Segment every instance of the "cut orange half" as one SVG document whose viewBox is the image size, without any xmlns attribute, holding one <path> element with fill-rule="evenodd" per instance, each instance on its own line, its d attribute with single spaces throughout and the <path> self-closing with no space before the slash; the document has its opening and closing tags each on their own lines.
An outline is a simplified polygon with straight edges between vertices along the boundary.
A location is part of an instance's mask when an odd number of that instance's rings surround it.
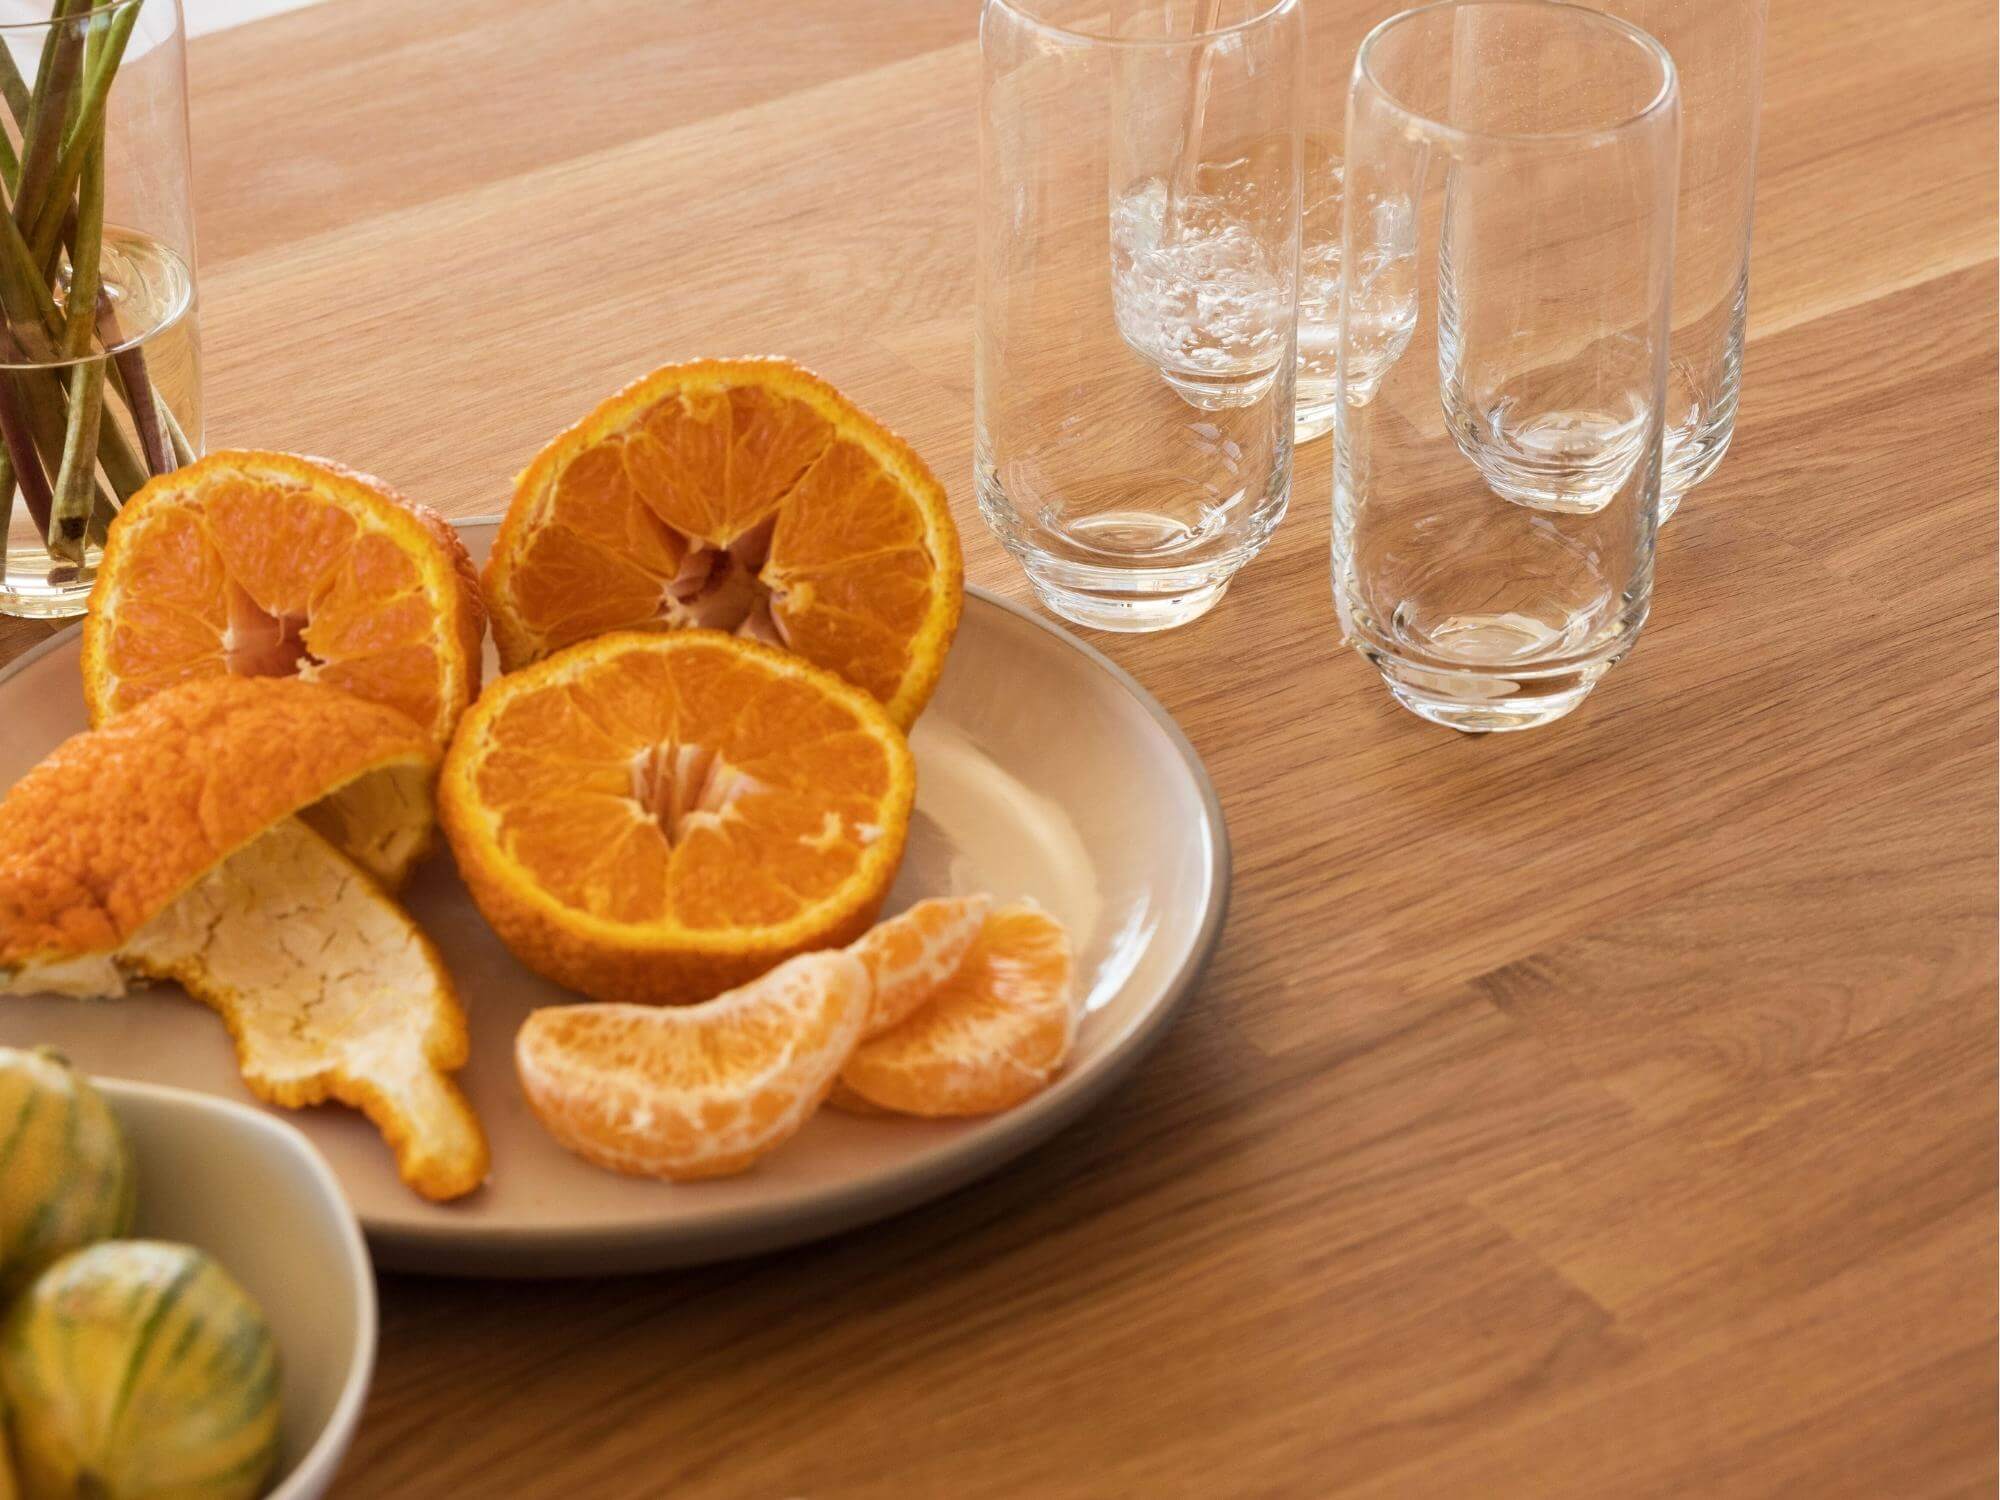
<svg viewBox="0 0 2000 1500">
<path fill-rule="evenodd" d="M 573 642 L 614 629 L 716 628 L 781 645 L 871 693 L 907 729 L 932 693 L 961 612 L 962 555 L 943 489 L 913 450 L 825 382 L 786 360 L 707 360 L 664 367 L 613 396 L 542 450 L 521 475 L 483 577 L 502 665 L 510 671 Z"/>
<path fill-rule="evenodd" d="M 991 912 L 958 968 L 907 1020 L 860 1044 L 841 1073 L 837 1104 L 852 1096 L 881 1110 L 932 1117 L 980 1115 L 1008 1109 L 1039 1092 L 1060 1072 L 1072 1050 L 1078 1019 L 1070 941 L 1063 927 L 1039 908 L 1020 904 Z"/>
<path fill-rule="evenodd" d="M 442 746 L 478 688 L 483 617 L 474 570 L 454 529 L 433 512 L 402 499 L 378 481 L 323 461 L 267 452 L 219 451 L 149 483 L 129 501 L 110 529 L 84 627 L 82 655 L 85 697 L 95 724 L 174 684 L 207 676 L 298 676 L 404 711 Z"/>
<path fill-rule="evenodd" d="M 914 766 L 904 736 L 869 695 L 793 655 L 713 630 L 661 634 L 615 633 L 582 643 L 492 683 L 462 724 L 441 772 L 438 810 L 467 886 L 495 931 L 527 966 L 598 1001 L 685 1002 L 705 999 L 799 952 L 851 942 L 873 922 L 901 857 L 914 796 Z"/>
<path fill-rule="evenodd" d="M 533 1111 L 559 1143 L 598 1166 L 633 1175 L 692 1180 L 740 1172 L 795 1133 L 820 1105 L 867 1019 L 871 992 L 866 970 L 853 956 L 837 950 L 797 957 L 742 987 L 695 1006 L 579 1005 L 536 1010 L 516 1037 L 516 1068 Z"/>
</svg>

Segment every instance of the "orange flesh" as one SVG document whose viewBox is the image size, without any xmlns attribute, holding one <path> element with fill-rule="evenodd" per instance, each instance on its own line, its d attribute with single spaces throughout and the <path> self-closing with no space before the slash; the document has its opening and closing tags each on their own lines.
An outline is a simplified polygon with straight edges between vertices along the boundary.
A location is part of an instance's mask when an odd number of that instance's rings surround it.
<svg viewBox="0 0 2000 1500">
<path fill-rule="evenodd" d="M 690 930 L 722 930 L 778 923 L 837 893 L 878 836 L 894 772 L 882 743 L 846 705 L 758 658 L 692 637 L 672 653 L 629 650 L 511 698 L 486 726 L 487 750 L 472 775 L 479 802 L 498 819 L 498 842 L 557 901 L 591 915 L 630 925 L 670 921 Z"/>
<path fill-rule="evenodd" d="M 1031 906 L 1012 906 L 991 913 L 958 968 L 910 1018 L 858 1046 L 841 1075 L 843 1090 L 880 1109 L 925 1116 L 958 1116 L 990 1113 L 1016 1106 L 1046 1086 L 1064 1066 L 1073 1043 L 1077 1021 L 1072 958 L 1067 932 L 1047 914 Z"/>
<path fill-rule="evenodd" d="M 103 662 L 114 682 L 103 710 L 115 714 L 174 683 L 209 675 L 302 676 L 400 710 L 433 729 L 448 720 L 438 615 L 420 568 L 396 540 L 363 526 L 342 506 L 315 491 L 236 473 L 212 474 L 191 497 L 176 496 L 131 518 L 136 525 L 116 538 L 113 612 L 106 629 Z"/>
<path fill-rule="evenodd" d="M 982 930 L 989 902 L 984 895 L 964 898 L 930 898 L 875 926 L 848 949 L 868 968 L 874 991 L 874 1003 L 865 1034 L 871 1038 L 900 1024 L 928 1002 L 961 965 Z"/>
<path fill-rule="evenodd" d="M 868 420 L 853 412 L 837 421 L 827 408 L 786 387 L 799 375 L 776 362 L 746 362 L 735 385 L 683 383 L 622 411 L 620 424 L 576 440 L 549 480 L 531 468 L 487 575 L 503 657 L 510 668 L 571 643 L 614 629 L 715 628 L 783 646 L 864 688 L 907 724 L 927 693 L 951 629 L 940 614 L 955 618 L 960 565 L 942 495 L 926 472 L 919 482 L 886 466 L 858 431 Z"/>
<path fill-rule="evenodd" d="M 731 992 L 696 1006 L 580 1005 L 532 1012 L 517 1037 L 516 1062 L 525 1093 L 538 1118 L 562 1144 L 598 1165 L 628 1174 L 690 1179 L 739 1172 L 794 1133 L 821 1102 L 868 1015 L 870 988 L 865 969 L 848 955 L 835 951 L 804 955 Z"/>
</svg>

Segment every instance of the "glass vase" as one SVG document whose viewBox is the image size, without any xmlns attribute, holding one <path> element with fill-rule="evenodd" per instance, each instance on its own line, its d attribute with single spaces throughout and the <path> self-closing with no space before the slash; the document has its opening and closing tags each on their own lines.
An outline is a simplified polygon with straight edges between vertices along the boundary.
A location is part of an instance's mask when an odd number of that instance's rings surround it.
<svg viewBox="0 0 2000 1500">
<path fill-rule="evenodd" d="M 177 0 L 0 0 L 0 404 L 0 526 L 6 536 L 0 614 L 50 617 L 82 612 L 110 521 L 147 479 L 185 464 L 201 449 L 202 421 L 186 98 L 185 28 Z"/>
</svg>

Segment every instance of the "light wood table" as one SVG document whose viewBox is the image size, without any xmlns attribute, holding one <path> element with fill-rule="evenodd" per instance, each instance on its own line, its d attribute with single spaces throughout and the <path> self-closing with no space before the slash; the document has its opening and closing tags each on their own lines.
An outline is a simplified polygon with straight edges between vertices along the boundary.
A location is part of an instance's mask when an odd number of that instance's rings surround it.
<svg viewBox="0 0 2000 1500">
<path fill-rule="evenodd" d="M 1982 0 L 1775 0 L 1770 44 L 1749 356 L 1737 449 L 1663 536 L 1656 612 L 1638 651 L 1573 718 L 1530 736 L 1461 739 L 1393 708 L 1372 671 L 1339 645 L 1327 588 L 1327 446 L 1303 450 L 1291 519 L 1214 615 L 1164 638 L 1098 640 L 1176 714 L 1215 774 L 1236 846 L 1233 914 L 1209 978 L 1164 1046 L 1112 1102 L 1014 1169 L 934 1207 L 818 1247 L 708 1271 L 590 1284 L 496 1286 L 387 1278 L 380 1371 L 340 1495 L 355 1497 L 1436 1497 L 1984 1497 L 1995 1485 L 1995 17 Z M 673 356 L 784 351 L 818 368 L 910 437 L 952 489 L 975 582 L 1025 595 L 969 503 L 976 42 L 969 0 L 338 1 L 197 41 L 192 56 L 211 443 L 301 448 L 361 465 L 453 514 L 494 511 L 535 447 L 621 381 Z M 8 656 L 40 632 L 6 626 Z"/>
</svg>

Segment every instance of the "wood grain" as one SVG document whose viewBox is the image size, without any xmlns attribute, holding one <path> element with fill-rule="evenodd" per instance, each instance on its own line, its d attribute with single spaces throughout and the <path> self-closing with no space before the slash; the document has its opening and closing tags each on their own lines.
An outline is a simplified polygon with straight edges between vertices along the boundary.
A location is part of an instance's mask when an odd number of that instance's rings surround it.
<svg viewBox="0 0 2000 1500">
<path fill-rule="evenodd" d="M 1746 387 L 1736 450 L 1664 535 L 1656 612 L 1638 651 L 1574 717 L 1527 737 L 1463 740 L 1404 715 L 1338 641 L 1327 589 L 1326 445 L 1302 451 L 1293 516 L 1213 616 L 1164 638 L 1100 641 L 1178 716 L 1216 776 L 1238 854 L 1231 925 L 1200 997 L 1140 1077 L 1088 1121 L 1013 1170 L 923 1212 L 804 1251 L 668 1278 L 499 1288 L 387 1278 L 381 1369 L 341 1496 L 829 1497 L 1950 1497 L 1992 1494 L 1995 1475 L 1995 77 L 1989 0 L 1779 0 L 1772 14 Z M 196 42 L 192 53 L 212 442 L 307 448 L 364 466 L 453 514 L 493 511 L 533 449 L 603 393 L 667 357 L 785 351 L 817 366 L 912 439 L 952 489 L 975 582 L 1025 594 L 970 507 L 969 335 L 976 45 L 971 5 L 818 0 L 689 3 L 341 0 Z M 0 655 L 43 633 L 6 625 Z"/>
</svg>

